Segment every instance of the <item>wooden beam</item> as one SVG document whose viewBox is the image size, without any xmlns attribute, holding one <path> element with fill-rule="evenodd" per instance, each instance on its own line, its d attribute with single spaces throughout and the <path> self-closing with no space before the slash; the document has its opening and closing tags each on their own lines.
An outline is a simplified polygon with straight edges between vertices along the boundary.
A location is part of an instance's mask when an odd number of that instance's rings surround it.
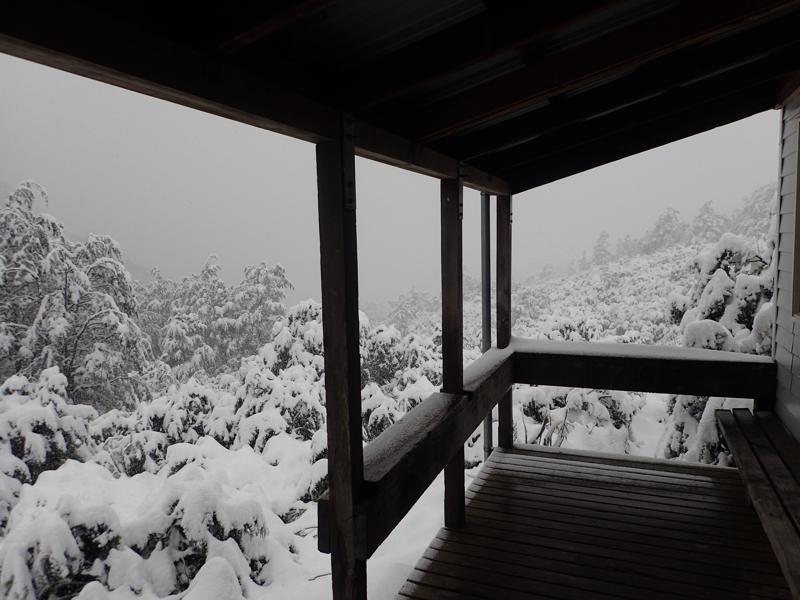
<svg viewBox="0 0 800 600">
<path fill-rule="evenodd" d="M 775 85 L 768 83 L 753 89 L 704 104 L 691 111 L 667 117 L 645 125 L 594 140 L 587 144 L 503 173 L 504 177 L 510 181 L 514 193 L 518 194 L 535 187 L 672 142 L 715 128 L 769 109 L 774 107 L 776 95 Z"/>
<path fill-rule="evenodd" d="M 794 0 L 768 0 L 756 3 L 743 1 L 710 0 L 701 3 L 691 2 L 679 3 L 672 9 L 618 31 L 600 36 L 591 42 L 573 47 L 477 87 L 466 93 L 429 107 L 423 112 L 415 111 L 413 120 L 407 124 L 413 138 L 428 143 L 521 113 L 532 106 L 541 105 L 552 97 L 579 88 L 617 79 L 648 62 L 690 46 L 707 42 L 728 34 L 762 24 L 799 10 L 800 4 Z"/>
<path fill-rule="evenodd" d="M 485 354 L 492 346 L 491 324 L 492 320 L 491 293 L 491 237 L 490 232 L 491 222 L 490 199 L 489 194 L 481 193 L 481 309 L 482 332 L 481 351 Z M 488 458 L 492 451 L 493 445 L 493 424 L 492 413 L 491 410 L 484 420 L 483 435 L 484 459 Z"/>
<path fill-rule="evenodd" d="M 461 176 L 463 185 L 481 191 L 492 193 L 507 193 L 510 188 L 508 183 L 481 170 L 469 165 L 462 165 L 454 159 L 428 147 L 383 129 L 372 126 L 359 120 L 356 124 L 356 152 L 358 156 L 374 160 L 440 179 L 453 179 Z"/>
<path fill-rule="evenodd" d="M 763 77 L 763 71 L 753 80 L 751 66 L 757 63 L 763 68 L 775 64 L 775 54 L 782 51 L 786 64 L 790 64 L 797 52 L 796 48 L 784 50 L 787 46 L 797 43 L 800 15 L 781 19 L 769 26 L 726 38 L 713 44 L 688 49 L 646 65 L 622 79 L 572 96 L 553 98 L 547 106 L 474 132 L 447 139 L 435 146 L 442 151 L 464 160 L 473 160 L 482 156 L 515 147 L 566 127 L 648 101 L 662 94 L 678 91 L 685 86 L 696 89 L 695 83 L 737 72 L 740 84 L 753 83 Z"/>
<path fill-rule="evenodd" d="M 335 0 L 301 0 L 297 2 L 291 2 L 288 7 L 219 45 L 218 52 L 224 55 L 230 55 L 259 42 L 275 33 L 328 7 Z"/>
<path fill-rule="evenodd" d="M 691 348 L 652 346 L 633 344 L 540 341 L 515 338 L 511 345 L 514 351 L 514 382 L 529 384 L 644 392 L 757 399 L 759 410 L 770 410 L 776 384 L 776 363 L 769 357 Z"/>
<path fill-rule="evenodd" d="M 363 467 L 358 292 L 354 134 L 353 123 L 345 118 L 337 140 L 318 144 L 316 150 L 321 268 L 321 279 L 328 450 L 330 512 L 332 516 L 329 525 L 333 595 L 333 600 L 366 600 L 366 562 L 357 556 L 356 539 L 355 506 L 363 482 Z"/>
<path fill-rule="evenodd" d="M 441 267 L 442 289 L 442 340 L 443 380 L 442 391 L 451 394 L 461 394 L 463 385 L 463 274 L 462 243 L 463 193 L 462 182 L 459 178 L 441 180 Z M 465 524 L 464 489 L 464 450 L 462 444 L 445 468 L 445 525 L 449 527 L 459 527 Z"/>
<path fill-rule="evenodd" d="M 496 240 L 497 248 L 496 252 L 497 268 L 496 300 L 497 322 L 496 326 L 497 348 L 505 348 L 509 346 L 511 339 L 511 278 L 512 244 L 511 240 L 512 226 L 512 201 L 510 195 L 498 195 L 497 200 L 497 231 Z M 498 405 L 498 443 L 500 447 L 508 449 L 513 448 L 513 426 L 512 391 L 508 390 L 503 396 Z"/>
<path fill-rule="evenodd" d="M 40 19 L 41 8 L 31 3 L 17 3 L 3 12 L 0 29 L 0 52 L 212 114 L 314 143 L 336 139 L 339 128 L 339 111 L 303 96 L 246 69 L 209 56 L 143 30 L 130 23 L 72 0 L 47 4 L 48 19 Z M 460 164 L 454 159 L 403 137 L 359 121 L 357 125 L 356 153 L 362 156 L 440 178 L 457 177 Z M 493 194 L 509 190 L 507 183 L 474 167 L 466 167 L 461 171 L 465 185 Z"/>
</svg>

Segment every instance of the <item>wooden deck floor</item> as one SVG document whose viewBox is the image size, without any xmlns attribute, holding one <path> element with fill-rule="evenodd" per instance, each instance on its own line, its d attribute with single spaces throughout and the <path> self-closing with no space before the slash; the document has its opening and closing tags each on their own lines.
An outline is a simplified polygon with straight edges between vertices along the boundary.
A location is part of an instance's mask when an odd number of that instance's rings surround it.
<svg viewBox="0 0 800 600">
<path fill-rule="evenodd" d="M 441 528 L 400 591 L 397 598 L 427 600 L 504 600 L 549 598 L 571 600 L 619 598 L 652 600 L 682 598 L 791 598 L 790 593 L 755 513 L 747 503 L 745 489 L 736 470 L 638 461 L 528 449 L 495 451 L 467 492 L 467 527 L 457 530 Z"/>
</svg>

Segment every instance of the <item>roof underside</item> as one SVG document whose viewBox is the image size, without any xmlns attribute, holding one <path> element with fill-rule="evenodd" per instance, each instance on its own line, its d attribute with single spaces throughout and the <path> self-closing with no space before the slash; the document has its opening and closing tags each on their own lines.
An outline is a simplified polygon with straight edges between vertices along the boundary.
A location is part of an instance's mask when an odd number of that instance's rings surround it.
<svg viewBox="0 0 800 600">
<path fill-rule="evenodd" d="M 355 117 L 358 154 L 438 176 L 455 176 L 461 163 L 467 185 L 493 192 L 518 192 L 775 107 L 800 78 L 800 0 L 613 1 L 507 2 L 496 0 L 314 0 L 259 2 L 233 8 L 230 3 L 160 2 L 146 0 L 135 3 L 65 0 L 58 2 L 20 2 L 5 8 L 0 30 L 0 50 L 148 94 L 312 141 L 330 139 L 340 130 L 342 112 Z"/>
</svg>

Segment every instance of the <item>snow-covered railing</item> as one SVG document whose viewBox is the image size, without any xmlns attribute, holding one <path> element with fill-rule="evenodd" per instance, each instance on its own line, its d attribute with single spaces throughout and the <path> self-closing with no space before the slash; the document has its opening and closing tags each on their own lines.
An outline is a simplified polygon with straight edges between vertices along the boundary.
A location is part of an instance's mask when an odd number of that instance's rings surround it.
<svg viewBox="0 0 800 600">
<path fill-rule="evenodd" d="M 368 559 L 397 525 L 425 490 L 514 383 L 537 384 L 630 391 L 752 398 L 760 410 L 770 410 L 775 391 L 776 369 L 774 361 L 768 357 L 699 349 L 621 344 L 540 341 L 514 338 L 506 349 L 492 348 L 464 370 L 463 394 L 434 393 L 364 448 L 364 480 L 355 509 L 356 548 L 359 558 Z M 325 494 L 319 501 L 319 550 L 329 552 L 330 526 L 327 498 Z"/>
<path fill-rule="evenodd" d="M 512 351 L 508 349 L 499 350 L 494 348 L 484 354 L 464 370 L 464 394 L 434 393 L 426 399 L 364 448 L 364 482 L 356 510 L 357 550 L 360 556 L 366 559 L 375 551 L 441 471 L 454 454 L 481 423 L 483 419 L 512 384 Z M 328 553 L 328 534 L 329 528 L 327 494 L 319 500 L 319 549 Z"/>
<path fill-rule="evenodd" d="M 542 341 L 512 337 L 514 382 L 519 383 L 627 391 L 744 398 L 753 399 L 759 410 L 771 411 L 776 387 L 776 365 L 771 357 L 703 349 L 633 344 Z"/>
</svg>

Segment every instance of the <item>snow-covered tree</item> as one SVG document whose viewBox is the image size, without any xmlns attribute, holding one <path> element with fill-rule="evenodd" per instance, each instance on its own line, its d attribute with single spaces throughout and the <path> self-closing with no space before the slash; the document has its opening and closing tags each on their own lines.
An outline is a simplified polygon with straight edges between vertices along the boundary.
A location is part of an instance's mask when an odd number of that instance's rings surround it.
<svg viewBox="0 0 800 600">
<path fill-rule="evenodd" d="M 410 332 L 414 327 L 415 323 L 421 316 L 437 310 L 437 301 L 431 298 L 424 292 L 413 287 L 406 294 L 402 294 L 392 305 L 387 320 L 399 329 L 402 334 Z"/>
<path fill-rule="evenodd" d="M 713 207 L 712 201 L 709 200 L 701 206 L 691 226 L 691 237 L 694 241 L 701 242 L 712 242 L 717 240 L 724 233 L 729 229 L 730 222 L 728 218 Z"/>
<path fill-rule="evenodd" d="M 684 346 L 726 351 L 766 354 L 771 353 L 775 307 L 772 299 L 775 277 L 777 227 L 776 200 L 774 193 L 766 207 L 767 217 L 760 217 L 761 227 L 748 231 L 748 237 L 731 233 L 724 233 L 716 243 L 703 252 L 694 262 L 695 277 L 687 294 L 673 294 L 670 304 L 673 317 L 681 313 L 680 325 Z M 658 452 L 668 458 L 680 457 L 688 460 L 725 464 L 729 459 L 715 425 L 713 410 L 742 405 L 741 400 L 672 395 L 668 407 L 669 416 Z M 767 194 L 759 189 L 748 204 L 763 202 Z M 770 227 L 765 236 L 763 226 Z"/>
<path fill-rule="evenodd" d="M 593 263 L 600 265 L 606 264 L 611 260 L 612 256 L 610 248 L 610 237 L 607 231 L 602 231 L 595 242 L 593 252 Z"/>
<path fill-rule="evenodd" d="M 258 353 L 259 348 L 270 340 L 275 321 L 286 311 L 283 302 L 287 290 L 293 288 L 281 265 L 269 266 L 265 263 L 245 266 L 243 280 L 233 286 L 227 285 L 221 277 L 221 268 L 212 256 L 198 273 L 186 277 L 177 283 L 163 278 L 157 269 L 152 270 L 150 282 L 139 284 L 137 291 L 143 307 L 143 322 L 161 360 L 172 367 L 176 377 L 183 381 L 202 372 L 214 375 L 228 369 L 235 369 L 242 358 Z"/>
<path fill-rule="evenodd" d="M 680 215 L 676 208 L 669 207 L 658 217 L 654 225 L 646 234 L 641 242 L 642 251 L 645 253 L 651 253 L 660 249 L 668 247 L 679 242 L 685 238 L 687 226 L 680 218 Z"/>
<path fill-rule="evenodd" d="M 626 236 L 617 242 L 616 251 L 617 256 L 621 258 L 628 258 L 639 253 L 641 243 L 639 240 L 635 240 L 629 233 Z"/>
<path fill-rule="evenodd" d="M 67 379 L 67 389 L 71 398 L 104 409 L 122 405 L 133 405 L 149 393 L 137 375 L 142 372 L 151 356 L 149 343 L 136 322 L 136 301 L 130 276 L 124 266 L 119 246 L 110 237 L 90 235 L 86 242 L 76 244 L 66 239 L 62 224 L 46 214 L 34 214 L 33 207 L 36 198 L 46 198 L 43 189 L 29 182 L 21 185 L 10 197 L 0 212 L 0 358 L 0 379 L 18 372 L 34 379 L 45 369 L 57 366 Z"/>
</svg>

